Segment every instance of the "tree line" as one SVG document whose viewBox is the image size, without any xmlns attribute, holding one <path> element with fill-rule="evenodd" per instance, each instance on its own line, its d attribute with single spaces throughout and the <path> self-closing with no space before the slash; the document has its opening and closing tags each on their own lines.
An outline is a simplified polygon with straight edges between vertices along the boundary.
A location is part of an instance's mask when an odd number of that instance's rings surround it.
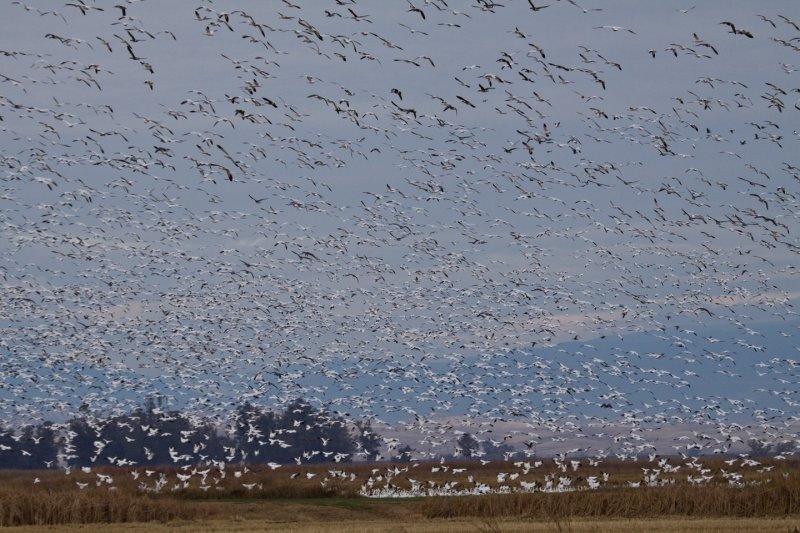
<svg viewBox="0 0 800 533">
<path fill-rule="evenodd" d="M 217 461 L 232 463 L 265 464 L 348 462 L 359 459 L 372 460 L 378 458 L 382 440 L 367 420 L 350 423 L 324 409 L 319 409 L 302 399 L 294 400 L 281 413 L 248 403 L 240 404 L 235 410 L 232 423 L 222 428 L 214 422 L 175 410 L 164 410 L 155 400 L 149 399 L 143 406 L 128 414 L 100 417 L 87 414 L 73 418 L 62 424 L 47 422 L 27 425 L 16 429 L 0 427 L 0 469 L 39 469 L 63 467 L 168 465 Z"/>
<path fill-rule="evenodd" d="M 383 440 L 367 421 L 350 422 L 324 409 L 315 408 L 304 399 L 293 400 L 281 413 L 248 403 L 241 404 L 235 410 L 230 424 L 222 427 L 216 422 L 175 410 L 164 410 L 158 401 L 150 399 L 143 406 L 128 414 L 101 417 L 84 414 L 59 425 L 48 421 L 13 429 L 0 427 L 0 469 L 38 469 L 93 466 L 147 466 L 213 462 L 259 464 L 315 463 L 390 460 L 396 462 L 410 462 L 416 451 L 407 444 L 391 446 L 388 458 L 381 455 Z M 514 448 L 504 442 L 480 441 L 469 433 L 462 433 L 455 441 L 454 454 L 449 458 L 508 460 L 516 455 Z M 752 439 L 747 442 L 752 456 L 770 456 L 798 452 L 795 441 L 771 442 Z"/>
</svg>

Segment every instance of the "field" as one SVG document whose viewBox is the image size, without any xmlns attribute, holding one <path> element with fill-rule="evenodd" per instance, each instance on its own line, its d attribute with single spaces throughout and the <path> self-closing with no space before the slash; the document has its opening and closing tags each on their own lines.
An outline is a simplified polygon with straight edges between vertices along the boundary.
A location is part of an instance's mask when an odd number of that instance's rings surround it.
<svg viewBox="0 0 800 533">
<path fill-rule="evenodd" d="M 328 532 L 517 531 L 800 531 L 800 463 L 794 460 L 726 458 L 655 458 L 651 461 L 562 462 L 553 460 L 479 463 L 334 464 L 299 466 L 241 466 L 144 469 L 128 468 L 100 468 L 87 471 L 6 471 L 0 473 L 0 525 L 11 531 L 107 531 L 111 522 L 115 531 L 324 531 Z"/>
</svg>

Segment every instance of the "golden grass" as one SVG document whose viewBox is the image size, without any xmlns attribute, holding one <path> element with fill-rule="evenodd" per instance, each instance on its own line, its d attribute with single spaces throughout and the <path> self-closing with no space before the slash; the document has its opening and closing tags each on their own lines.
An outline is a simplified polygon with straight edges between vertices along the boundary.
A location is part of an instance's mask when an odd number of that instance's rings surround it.
<svg viewBox="0 0 800 533">
<path fill-rule="evenodd" d="M 796 517 L 777 519 L 733 519 L 729 518 L 703 519 L 668 518 L 627 520 L 573 520 L 566 522 L 507 520 L 432 520 L 409 516 L 402 520 L 349 520 L 279 523 L 267 519 L 247 520 L 239 518 L 185 522 L 178 521 L 165 524 L 118 524 L 114 526 L 114 532 L 135 533 L 247 533 L 268 531 L 273 533 L 497 533 L 551 533 L 562 532 L 585 533 L 649 532 L 662 533 L 686 532 L 697 533 L 766 533 L 770 532 L 793 533 L 800 531 L 800 518 Z M 62 532 L 103 533 L 108 532 L 108 525 L 63 525 L 56 530 Z M 52 527 L 29 526 L 4 529 L 9 533 L 36 533 L 46 531 L 53 531 Z"/>
<path fill-rule="evenodd" d="M 144 469 L 106 467 L 85 471 L 0 471 L 0 526 L 88 524 L 114 524 L 114 530 L 126 530 L 140 522 L 169 523 L 171 532 L 182 523 L 201 525 L 203 530 L 227 524 L 223 530 L 255 523 L 290 529 L 328 522 L 353 523 L 348 533 L 359 531 L 360 524 L 384 524 L 379 527 L 418 525 L 406 531 L 426 531 L 429 524 L 460 524 L 460 531 L 515 531 L 518 524 L 546 524 L 551 532 L 580 530 L 578 524 L 624 519 L 658 521 L 668 516 L 679 518 L 693 527 L 705 518 L 752 519 L 772 525 L 779 523 L 762 520 L 800 516 L 800 462 L 762 460 L 758 467 L 732 467 L 720 459 L 702 458 L 698 460 L 715 474 L 712 480 L 698 488 L 685 481 L 697 468 L 684 465 L 679 472 L 664 476 L 665 486 L 630 488 L 629 483 L 642 481 L 643 469 L 656 466 L 650 462 L 609 462 L 562 471 L 551 460 L 514 480 L 500 483 L 498 473 L 520 471 L 513 463 L 495 462 L 485 465 L 469 463 L 401 465 L 375 464 L 288 466 L 279 468 L 230 466 L 223 471 L 211 470 L 204 486 L 196 475 L 183 485 L 176 477 L 193 469 L 156 468 L 144 473 Z M 495 489 L 504 483 L 516 487 L 523 481 L 543 486 L 547 478 L 570 475 L 581 490 L 557 493 L 545 492 L 436 497 L 388 500 L 358 497 L 359 488 L 370 478 L 376 488 L 390 486 L 407 489 L 414 483 L 436 487 L 457 481 L 462 488 L 481 483 Z M 743 486 L 733 487 L 718 473 L 723 469 L 741 473 Z M 605 472 L 610 480 L 597 489 L 588 491 L 584 480 L 591 476 L 601 477 Z M 159 493 L 141 488 L 154 486 L 157 479 L 167 479 Z M 347 476 L 332 476 L 331 471 L 345 471 Z M 114 482 L 102 481 L 108 475 Z M 682 460 L 670 460 L 675 466 Z"/>
<path fill-rule="evenodd" d="M 0 494 L 0 526 L 41 525 L 142 522 L 159 521 L 167 521 L 179 519 L 194 519 L 207 515 L 206 510 L 198 506 L 188 506 L 174 499 L 162 498 L 102 491 L 71 491 L 49 492 L 2 490 Z"/>
<path fill-rule="evenodd" d="M 668 516 L 701 517 L 756 517 L 800 515 L 800 488 L 797 483 L 777 481 L 769 484 L 739 488 L 719 486 L 696 487 L 674 486 L 638 488 L 600 489 L 592 491 L 557 493 L 525 493 L 471 497 L 430 498 L 421 503 L 422 512 L 430 518 L 479 517 L 530 518 L 539 519 L 570 517 L 632 518 Z"/>
</svg>

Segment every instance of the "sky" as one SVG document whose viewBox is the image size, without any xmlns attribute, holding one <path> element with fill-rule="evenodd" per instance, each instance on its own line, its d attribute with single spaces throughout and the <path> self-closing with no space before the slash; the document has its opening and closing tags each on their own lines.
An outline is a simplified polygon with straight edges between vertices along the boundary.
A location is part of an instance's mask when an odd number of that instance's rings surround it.
<svg viewBox="0 0 800 533">
<path fill-rule="evenodd" d="M 0 273 L 4 289 L 0 309 L 0 416 L 6 423 L 67 416 L 81 411 L 128 412 L 153 395 L 166 396 L 173 405 L 224 419 L 243 399 L 274 407 L 301 396 L 350 418 L 368 417 L 390 428 L 414 433 L 494 422 L 588 434 L 595 422 L 632 428 L 649 424 L 753 426 L 752 432 L 793 437 L 798 403 L 798 152 L 800 14 L 794 2 L 552 2 L 534 12 L 528 2 L 240 2 L 128 1 L 115 8 L 105 3 L 9 2 L 0 7 L 0 130 L 3 142 L 0 182 Z"/>
</svg>

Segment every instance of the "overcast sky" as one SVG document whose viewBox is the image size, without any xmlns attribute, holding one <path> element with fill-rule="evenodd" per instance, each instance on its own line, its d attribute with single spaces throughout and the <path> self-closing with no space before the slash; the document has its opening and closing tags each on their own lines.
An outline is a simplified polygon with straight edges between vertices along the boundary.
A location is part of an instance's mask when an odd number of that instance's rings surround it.
<svg viewBox="0 0 800 533">
<path fill-rule="evenodd" d="M 797 413 L 798 167 L 800 13 L 795 2 L 556 2 L 534 12 L 527 2 L 403 2 L 355 2 L 125 2 L 124 9 L 104 3 L 11 2 L 0 7 L 0 128 L 3 140 L 0 204 L 4 419 L 75 412 L 82 404 L 99 410 L 132 408 L 147 394 L 168 394 L 177 404 L 223 415 L 242 398 L 273 405 L 301 395 L 341 412 L 393 421 L 453 417 L 540 420 L 584 411 L 607 421 L 635 414 L 684 420 L 710 412 L 718 423 L 759 418 L 769 408 L 787 421 Z"/>
</svg>

